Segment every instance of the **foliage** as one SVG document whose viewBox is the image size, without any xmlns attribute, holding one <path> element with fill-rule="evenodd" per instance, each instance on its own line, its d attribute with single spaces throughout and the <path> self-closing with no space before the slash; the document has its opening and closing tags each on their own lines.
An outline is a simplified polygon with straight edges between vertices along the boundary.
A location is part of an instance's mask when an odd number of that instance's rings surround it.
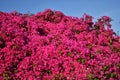
<svg viewBox="0 0 120 80">
<path fill-rule="evenodd" d="M 93 17 L 89 15 L 85 14 L 80 18 L 68 16 L 64 15 L 62 12 L 58 11 L 53 11 L 49 9 L 42 12 L 40 12 L 36 14 L 28 15 L 15 12 L 10 13 L 0 12 L 0 80 L 4 80 L 2 79 L 9 80 L 43 80 L 119 80 L 120 78 L 120 36 L 116 35 L 115 34 L 111 28 L 111 24 L 110 23 L 111 19 L 107 16 L 104 16 L 100 18 L 96 23 L 92 21 Z"/>
</svg>

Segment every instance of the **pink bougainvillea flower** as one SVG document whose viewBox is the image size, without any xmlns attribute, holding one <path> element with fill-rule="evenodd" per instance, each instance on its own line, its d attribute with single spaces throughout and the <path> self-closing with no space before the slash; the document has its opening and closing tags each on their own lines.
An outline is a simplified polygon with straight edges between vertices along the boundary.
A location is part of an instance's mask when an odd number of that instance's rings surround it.
<svg viewBox="0 0 120 80">
<path fill-rule="evenodd" d="M 68 16 L 59 11 L 53 11 L 50 9 L 48 9 L 43 12 L 40 12 L 36 14 L 24 14 L 14 11 L 10 13 L 0 12 L 0 80 L 119 80 L 120 78 L 120 36 L 118 35 L 112 30 L 111 19 L 109 16 L 103 16 L 100 18 L 95 22 L 93 22 L 93 17 L 87 14 L 85 14 L 80 18 L 76 17 Z"/>
</svg>

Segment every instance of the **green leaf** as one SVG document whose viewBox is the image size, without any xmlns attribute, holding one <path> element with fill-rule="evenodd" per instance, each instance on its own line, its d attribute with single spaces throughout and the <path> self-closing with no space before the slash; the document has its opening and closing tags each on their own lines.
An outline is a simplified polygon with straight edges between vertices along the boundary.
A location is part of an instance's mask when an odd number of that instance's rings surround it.
<svg viewBox="0 0 120 80">
<path fill-rule="evenodd" d="M 81 63 L 82 62 L 83 65 L 85 63 L 85 59 L 82 59 Z"/>
<path fill-rule="evenodd" d="M 99 50 L 97 50 L 97 53 L 100 54 L 102 52 Z"/>
<path fill-rule="evenodd" d="M 8 75 L 6 71 L 4 71 L 3 76 L 4 80 L 8 80 L 9 75 Z"/>
<path fill-rule="evenodd" d="M 90 54 L 90 58 L 94 58 L 94 54 Z"/>
<path fill-rule="evenodd" d="M 59 54 L 62 55 L 63 53 L 63 51 L 60 51 Z"/>
<path fill-rule="evenodd" d="M 72 54 L 73 53 L 69 52 L 68 51 L 67 56 L 71 56 Z"/>
<path fill-rule="evenodd" d="M 103 65 L 103 71 L 107 71 L 109 67 L 105 65 L 104 67 Z"/>
<path fill-rule="evenodd" d="M 117 78 L 118 76 L 118 75 L 113 73 L 109 73 L 107 75 L 106 73 L 106 77 L 109 79 L 110 78 Z"/>
<path fill-rule="evenodd" d="M 95 30 L 99 30 L 101 28 L 99 26 L 95 26 Z"/>
<path fill-rule="evenodd" d="M 87 80 L 93 80 L 93 74 L 89 74 L 87 78 L 89 79 Z"/>
<path fill-rule="evenodd" d="M 94 78 L 94 80 L 100 80 L 98 78 Z"/>
<path fill-rule="evenodd" d="M 82 63 L 83 64 L 84 64 L 86 60 L 84 59 L 86 58 L 81 58 L 81 57 L 77 59 L 77 61 Z"/>
<path fill-rule="evenodd" d="M 53 73 L 52 72 L 51 70 L 47 70 L 47 72 L 49 75 Z"/>
<path fill-rule="evenodd" d="M 113 42 L 111 38 L 110 41 L 111 46 Z"/>
<path fill-rule="evenodd" d="M 74 31 L 77 33 L 75 34 L 80 34 L 81 31 L 79 30 Z"/>
<path fill-rule="evenodd" d="M 113 51 L 115 50 L 113 46 L 110 46 L 110 50 Z"/>
<path fill-rule="evenodd" d="M 120 63 L 119 64 L 118 62 L 117 67 L 120 68 Z"/>
</svg>

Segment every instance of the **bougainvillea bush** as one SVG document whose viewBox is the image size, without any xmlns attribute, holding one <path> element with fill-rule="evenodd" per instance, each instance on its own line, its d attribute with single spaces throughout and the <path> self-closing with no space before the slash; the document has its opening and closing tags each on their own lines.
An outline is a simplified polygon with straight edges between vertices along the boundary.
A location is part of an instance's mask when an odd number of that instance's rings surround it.
<svg viewBox="0 0 120 80">
<path fill-rule="evenodd" d="M 107 16 L 103 16 L 100 18 L 95 22 L 92 21 L 93 17 L 89 15 L 85 14 L 80 18 L 76 17 L 67 16 L 62 13 L 63 12 L 57 11 L 53 11 L 49 9 L 48 9 L 43 12 L 40 12 L 36 14 L 24 14 L 16 12 L 7 13 L 5 12 L 0 12 L 0 80 L 120 80 L 120 36 L 118 35 L 112 30 L 110 22 L 112 20 Z"/>
</svg>

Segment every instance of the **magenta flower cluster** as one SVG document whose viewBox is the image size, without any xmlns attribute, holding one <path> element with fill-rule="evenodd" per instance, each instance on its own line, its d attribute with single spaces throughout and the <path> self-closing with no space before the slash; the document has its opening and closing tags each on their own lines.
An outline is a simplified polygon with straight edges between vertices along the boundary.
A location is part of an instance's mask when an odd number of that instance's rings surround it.
<svg viewBox="0 0 120 80">
<path fill-rule="evenodd" d="M 58 11 L 53 11 L 49 9 L 48 9 L 43 12 L 40 12 L 36 14 L 23 14 L 16 12 L 7 13 L 3 12 L 0 12 L 0 80 L 120 80 L 120 36 L 115 33 L 111 28 L 112 25 L 110 24 L 111 20 L 108 16 L 104 16 L 99 19 L 95 22 L 92 21 L 93 17 L 87 14 L 84 14 L 81 18 L 68 16 L 64 15 L 62 12 Z"/>
</svg>

